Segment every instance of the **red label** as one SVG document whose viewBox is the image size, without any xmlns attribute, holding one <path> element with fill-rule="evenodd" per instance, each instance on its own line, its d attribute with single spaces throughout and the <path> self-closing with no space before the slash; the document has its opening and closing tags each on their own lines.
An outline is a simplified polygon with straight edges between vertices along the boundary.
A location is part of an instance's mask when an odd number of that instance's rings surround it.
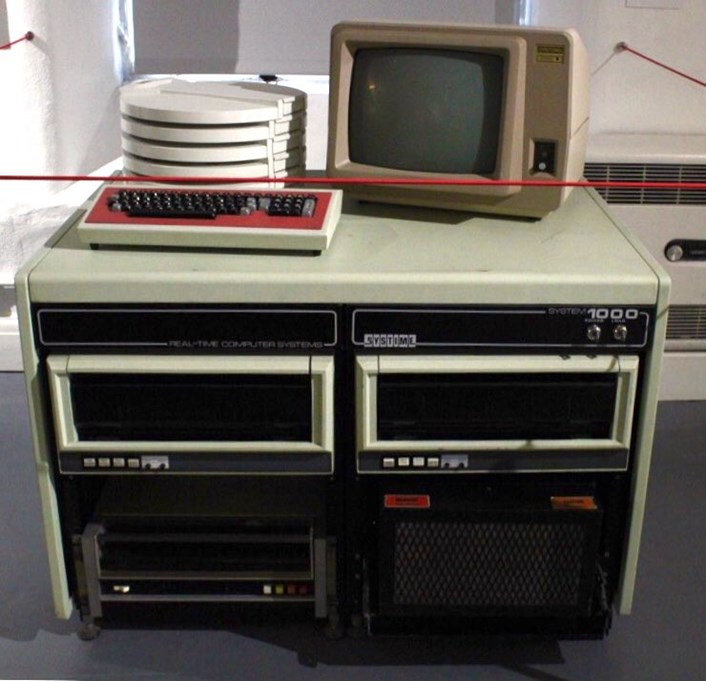
<svg viewBox="0 0 706 681">
<path fill-rule="evenodd" d="M 384 497 L 384 504 L 385 508 L 412 509 L 426 509 L 430 508 L 430 495 L 399 494 L 386 494 Z"/>
<path fill-rule="evenodd" d="M 597 510 L 598 507 L 593 497 L 587 496 L 551 496 L 551 503 L 554 510 L 577 510 L 590 511 Z"/>
</svg>

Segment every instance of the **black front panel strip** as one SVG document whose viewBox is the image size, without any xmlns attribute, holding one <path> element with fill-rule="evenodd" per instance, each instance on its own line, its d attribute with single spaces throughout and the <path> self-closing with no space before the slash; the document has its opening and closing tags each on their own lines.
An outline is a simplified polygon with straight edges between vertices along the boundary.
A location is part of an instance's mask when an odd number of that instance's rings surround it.
<svg viewBox="0 0 706 681">
<path fill-rule="evenodd" d="M 93 347 L 120 350 L 137 349 L 191 352 L 306 351 L 336 347 L 340 343 L 338 309 L 315 306 L 290 307 L 216 306 L 61 306 L 54 305 L 41 307 L 36 313 L 37 343 L 45 348 Z M 381 307 L 352 308 L 350 339 L 354 347 L 381 350 L 452 350 L 481 348 L 534 349 L 641 349 L 649 347 L 653 325 L 653 309 L 645 306 L 541 306 L 530 306 L 403 308 Z"/>
<path fill-rule="evenodd" d="M 96 452 L 78 453 L 60 453 L 59 459 L 61 473 L 100 475 L 109 474 L 155 476 L 185 473 L 218 474 L 332 474 L 332 454 L 325 452 L 215 452 L 178 452 L 147 454 L 130 451 L 130 445 L 126 444 L 126 453 L 122 454 Z"/>
<path fill-rule="evenodd" d="M 352 342 L 355 347 L 382 350 L 411 350 L 495 348 L 507 348 L 516 350 L 536 348 L 643 348 L 648 346 L 652 327 L 651 308 L 603 306 L 520 306 L 491 308 L 362 308 L 353 310 Z"/>
<path fill-rule="evenodd" d="M 134 308 L 127 306 L 119 308 L 104 307 L 68 308 L 42 308 L 36 313 L 38 344 L 46 348 L 61 347 L 104 347 L 116 350 L 142 348 L 149 350 L 163 349 L 185 352 L 216 352 L 310 350 L 336 347 L 338 340 L 336 311 L 331 309 L 231 308 L 188 307 Z"/>
<path fill-rule="evenodd" d="M 467 473 L 507 473 L 585 471 L 622 471 L 627 469 L 629 457 L 628 449 L 619 448 L 602 450 L 585 449 L 552 451 L 542 450 L 515 451 L 511 450 L 493 451 L 439 452 L 435 450 L 419 451 L 404 450 L 380 452 L 360 452 L 358 459 L 360 473 L 392 473 L 434 475 L 457 475 Z"/>
</svg>

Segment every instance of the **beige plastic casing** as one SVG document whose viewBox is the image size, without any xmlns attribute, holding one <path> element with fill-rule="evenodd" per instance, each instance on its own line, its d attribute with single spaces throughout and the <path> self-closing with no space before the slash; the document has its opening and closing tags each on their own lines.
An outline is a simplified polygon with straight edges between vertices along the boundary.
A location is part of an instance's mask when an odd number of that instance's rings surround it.
<svg viewBox="0 0 706 681">
<path fill-rule="evenodd" d="M 545 180 L 576 181 L 582 177 L 588 131 L 590 75 L 586 50 L 578 34 L 573 29 L 545 29 L 515 26 L 436 25 L 383 23 L 341 23 L 332 28 L 327 173 L 331 178 L 354 178 L 464 180 Z M 349 144 L 349 114 L 351 103 L 351 88 L 356 52 L 362 48 L 428 47 L 435 49 L 466 51 L 500 55 L 505 61 L 505 76 L 498 156 L 495 170 L 490 176 L 433 173 L 372 166 L 352 160 Z M 572 190 L 567 187 L 539 187 L 438 185 L 430 187 L 395 185 L 354 184 L 344 186 L 351 195 L 371 201 L 531 217 L 540 217 L 557 208 Z M 553 173 L 533 171 L 534 147 L 538 141 L 556 143 L 555 169 Z M 420 107 L 428 107 L 424 92 L 418 93 Z"/>
<path fill-rule="evenodd" d="M 46 368 L 35 342 L 37 332 L 34 305 L 181 304 L 295 304 L 302 307 L 329 303 L 358 305 L 497 306 L 548 304 L 561 307 L 594 305 L 651 306 L 655 311 L 652 343 L 641 360 L 641 387 L 634 411 L 640 416 L 631 441 L 632 481 L 624 554 L 616 597 L 616 611 L 628 615 L 632 607 L 645 509 L 671 283 L 669 277 L 641 243 L 612 214 L 593 190 L 577 189 L 560 209 L 534 224 L 496 218 L 460 216 L 452 222 L 443 211 L 406 211 L 381 205 L 373 212 L 363 205 L 345 209 L 332 247 L 318 257 L 278 257 L 274 255 L 192 251 L 171 252 L 167 258 L 161 250 L 93 250 L 79 239 L 76 229 L 88 206 L 72 216 L 17 274 L 16 286 L 24 368 L 34 453 L 55 611 L 58 617 L 69 618 L 73 610 L 65 566 L 57 491 L 49 395 L 45 390 Z"/>
<path fill-rule="evenodd" d="M 475 451 L 504 451 L 510 453 L 524 450 L 545 451 L 565 451 L 628 449 L 630 444 L 638 376 L 639 359 L 635 356 L 551 356 L 518 355 L 514 356 L 454 355 L 447 356 L 431 355 L 402 356 L 398 355 L 367 355 L 356 358 L 357 452 L 432 452 L 437 453 L 462 451 L 471 454 Z M 549 373 L 555 374 L 568 373 L 584 374 L 611 373 L 617 374 L 617 385 L 611 435 L 604 439 L 506 440 L 379 440 L 377 434 L 377 376 L 384 374 L 438 374 L 441 382 L 446 375 L 491 373 L 514 374 Z"/>
<path fill-rule="evenodd" d="M 191 356 L 183 357 L 136 355 L 57 355 L 47 358 L 49 382 L 53 408 L 55 430 L 59 451 L 66 452 L 120 453 L 128 450 L 135 453 L 192 451 L 199 452 L 303 452 L 316 451 L 329 453 L 331 457 L 331 468 L 329 472 L 333 472 L 333 358 L 321 356 L 269 356 L 265 358 L 246 356 Z M 309 375 L 311 380 L 312 400 L 311 408 L 312 436 L 311 441 L 303 442 L 240 441 L 236 442 L 208 441 L 99 441 L 81 441 L 74 424 L 71 390 L 71 377 L 76 374 L 201 374 L 230 375 L 234 374 L 279 375 Z"/>
</svg>

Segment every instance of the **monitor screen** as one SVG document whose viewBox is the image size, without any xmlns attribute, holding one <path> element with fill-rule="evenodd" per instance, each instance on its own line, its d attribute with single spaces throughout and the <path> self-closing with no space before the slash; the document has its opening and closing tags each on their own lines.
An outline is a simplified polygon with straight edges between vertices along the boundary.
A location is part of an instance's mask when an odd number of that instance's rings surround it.
<svg viewBox="0 0 706 681">
<path fill-rule="evenodd" d="M 412 171 L 469 174 L 492 174 L 496 166 L 500 135 L 504 63 L 502 56 L 477 52 L 412 48 L 372 48 L 358 50 L 352 76 L 349 117 L 349 143 L 351 160 L 362 164 Z"/>
</svg>

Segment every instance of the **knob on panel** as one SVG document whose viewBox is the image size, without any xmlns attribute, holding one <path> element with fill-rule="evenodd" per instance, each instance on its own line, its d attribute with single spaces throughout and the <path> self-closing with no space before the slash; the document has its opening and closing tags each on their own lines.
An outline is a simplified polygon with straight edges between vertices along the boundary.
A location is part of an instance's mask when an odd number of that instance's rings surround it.
<svg viewBox="0 0 706 681">
<path fill-rule="evenodd" d="M 676 262 L 682 259 L 684 255 L 684 251 L 681 245 L 677 244 L 673 244 L 666 247 L 665 254 L 668 260 L 672 262 Z"/>
<path fill-rule="evenodd" d="M 590 324 L 587 329 L 587 336 L 588 340 L 592 342 L 596 342 L 600 340 L 601 332 L 601 326 L 594 324 Z"/>
<path fill-rule="evenodd" d="M 613 329 L 613 336 L 615 340 L 619 342 L 623 342 L 627 339 L 628 331 L 627 326 L 623 324 L 617 324 Z"/>
<path fill-rule="evenodd" d="M 703 262 L 706 261 L 706 239 L 680 239 L 670 240 L 665 246 L 663 251 L 665 256 L 670 262 L 693 261 Z"/>
</svg>

